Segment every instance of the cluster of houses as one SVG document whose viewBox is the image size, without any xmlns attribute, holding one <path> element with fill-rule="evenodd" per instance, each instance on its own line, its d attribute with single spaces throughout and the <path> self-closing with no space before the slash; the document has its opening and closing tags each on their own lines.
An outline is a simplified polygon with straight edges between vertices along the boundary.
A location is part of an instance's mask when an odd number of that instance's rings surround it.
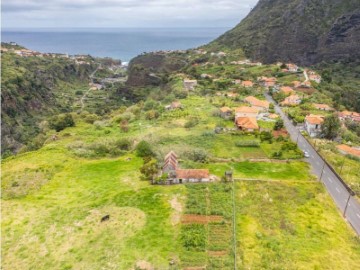
<svg viewBox="0 0 360 270">
<path fill-rule="evenodd" d="M 238 129 L 243 131 L 252 132 L 260 129 L 257 121 L 260 117 L 260 113 L 264 113 L 268 111 L 270 103 L 264 100 L 260 100 L 253 96 L 248 96 L 243 100 L 250 105 L 248 106 L 242 106 L 237 108 L 233 111 L 230 107 L 224 107 L 220 108 L 220 116 L 226 119 L 229 119 L 233 117 L 233 112 L 235 115 L 235 124 Z M 270 113 L 267 117 L 274 119 L 278 116 Z"/>
<path fill-rule="evenodd" d="M 43 53 L 36 51 L 28 49 L 22 49 L 10 48 L 0 47 L 1 54 L 2 53 L 7 53 L 5 52 L 13 53 L 19 56 L 24 57 L 39 57 L 43 58 L 44 57 L 59 58 L 63 58 L 70 59 L 75 61 L 75 64 L 81 65 L 83 64 L 90 65 L 90 61 L 86 61 L 89 57 L 89 55 L 73 55 L 58 53 Z M 18 44 L 12 42 L 10 45 L 15 46 Z"/>
<path fill-rule="evenodd" d="M 232 61 L 231 64 L 236 65 L 241 65 L 256 66 L 262 66 L 262 63 L 260 62 L 252 62 L 251 60 L 247 59 L 243 60 L 237 61 Z"/>
<path fill-rule="evenodd" d="M 162 167 L 162 174 L 168 175 L 166 181 L 165 179 L 165 184 L 169 185 L 174 184 L 194 183 L 205 182 L 209 182 L 210 178 L 209 169 L 180 169 L 179 166 L 178 158 L 174 151 L 170 151 L 164 158 L 164 164 Z"/>
</svg>

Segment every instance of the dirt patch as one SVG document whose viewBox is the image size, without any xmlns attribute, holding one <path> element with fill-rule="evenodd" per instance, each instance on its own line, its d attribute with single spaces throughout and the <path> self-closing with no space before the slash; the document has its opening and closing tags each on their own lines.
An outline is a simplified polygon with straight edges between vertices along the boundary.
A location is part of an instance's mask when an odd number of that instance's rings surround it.
<svg viewBox="0 0 360 270">
<path fill-rule="evenodd" d="M 295 89 L 297 90 L 296 91 L 308 94 L 309 95 L 311 95 L 316 92 L 316 89 L 312 88 L 300 87 Z"/>
<path fill-rule="evenodd" d="M 136 267 L 139 269 L 144 270 L 152 270 L 155 268 L 151 265 L 152 264 L 146 261 L 142 260 L 141 261 L 137 261 L 136 263 Z"/>
<path fill-rule="evenodd" d="M 272 135 L 276 138 L 281 137 L 279 136 L 285 137 L 289 136 L 288 132 L 284 129 L 280 129 L 282 130 L 274 130 L 272 133 Z"/>
<path fill-rule="evenodd" d="M 188 214 L 183 216 L 181 222 L 184 224 L 189 224 L 193 223 L 200 224 L 206 224 L 212 222 L 219 222 L 223 221 L 223 217 L 222 216 L 218 216 L 212 215 L 213 216 L 197 215 L 192 215 Z"/>
<path fill-rule="evenodd" d="M 180 221 L 181 213 L 183 209 L 182 205 L 179 201 L 177 196 L 170 200 L 170 204 L 173 209 L 175 210 L 171 217 L 171 223 L 173 226 L 179 223 Z"/>
<path fill-rule="evenodd" d="M 187 267 L 183 269 L 185 270 L 204 270 L 207 268 L 204 266 L 202 267 Z"/>
<path fill-rule="evenodd" d="M 220 256 L 224 256 L 228 254 L 228 252 L 226 251 L 208 251 L 208 254 L 211 256 L 216 256 L 214 257 Z"/>
</svg>

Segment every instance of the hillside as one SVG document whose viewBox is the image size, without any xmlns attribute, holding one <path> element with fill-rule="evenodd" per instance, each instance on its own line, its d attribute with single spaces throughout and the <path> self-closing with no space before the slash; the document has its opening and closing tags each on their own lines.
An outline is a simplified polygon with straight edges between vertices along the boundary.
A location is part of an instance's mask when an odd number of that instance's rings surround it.
<svg viewBox="0 0 360 270">
<path fill-rule="evenodd" d="M 360 58 L 359 44 L 360 40 L 360 4 L 358 0 L 287 0 L 260 0 L 256 6 L 245 19 L 234 28 L 218 38 L 211 45 L 219 48 L 224 47 L 233 49 L 239 47 L 243 49 L 248 57 L 267 63 L 272 63 L 278 61 L 290 61 L 304 65 L 309 65 L 319 63 L 323 61 L 355 60 Z"/>
<path fill-rule="evenodd" d="M 110 76 L 114 73 L 105 68 L 98 68 L 100 65 L 104 67 L 120 64 L 110 59 L 96 59 L 89 56 L 77 56 L 70 57 L 66 55 L 54 54 L 43 54 L 29 50 L 21 46 L 2 43 L 1 66 L 1 82 L 2 124 L 1 128 L 2 134 L 2 154 L 8 155 L 17 152 L 31 141 L 35 139 L 44 126 L 41 122 L 57 114 L 81 109 L 80 98 L 89 91 L 90 76 L 96 70 L 96 76 L 100 78 Z M 92 106 L 82 106 L 89 112 L 101 111 L 105 103 L 108 111 L 114 103 L 118 105 L 117 97 L 110 91 L 104 95 L 100 93 L 91 95 L 98 101 Z M 115 86 L 113 92 L 118 91 Z M 90 92 L 86 97 L 90 99 Z"/>
</svg>

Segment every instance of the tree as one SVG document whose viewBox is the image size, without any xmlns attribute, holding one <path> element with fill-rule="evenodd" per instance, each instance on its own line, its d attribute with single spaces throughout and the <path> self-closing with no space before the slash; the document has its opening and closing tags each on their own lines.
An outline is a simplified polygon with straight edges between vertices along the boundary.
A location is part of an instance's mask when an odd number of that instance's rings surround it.
<svg viewBox="0 0 360 270">
<path fill-rule="evenodd" d="M 154 153 L 152 149 L 150 144 L 149 143 L 145 141 L 141 141 L 136 147 L 136 150 L 137 156 L 142 157 L 149 157 L 154 156 Z"/>
<path fill-rule="evenodd" d="M 325 117 L 322 127 L 322 131 L 321 132 L 322 134 L 325 138 L 333 140 L 334 139 L 339 135 L 340 127 L 341 129 L 341 124 L 339 119 L 336 114 L 332 114 L 332 115 Z"/>
<path fill-rule="evenodd" d="M 71 114 L 60 114 L 60 115 L 52 117 L 49 122 L 49 126 L 51 129 L 55 129 L 58 132 L 66 128 L 67 127 L 71 127 L 75 126 L 75 123 L 73 119 Z"/>
<path fill-rule="evenodd" d="M 275 124 L 274 129 L 275 130 L 279 130 L 283 128 L 284 126 L 284 121 L 282 119 L 278 119 Z"/>
<path fill-rule="evenodd" d="M 141 166 L 140 171 L 144 176 L 147 180 L 153 180 L 154 176 L 158 173 L 158 167 L 157 160 L 156 160 L 152 158 L 150 159 L 144 159 L 144 163 L 142 167 Z"/>
</svg>

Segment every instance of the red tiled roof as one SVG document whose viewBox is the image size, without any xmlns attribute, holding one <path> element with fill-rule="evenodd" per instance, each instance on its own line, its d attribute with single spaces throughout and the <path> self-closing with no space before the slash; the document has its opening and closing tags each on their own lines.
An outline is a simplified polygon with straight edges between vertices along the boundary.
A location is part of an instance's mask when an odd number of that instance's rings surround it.
<svg viewBox="0 0 360 270">
<path fill-rule="evenodd" d="M 286 94 L 290 94 L 295 92 L 294 91 L 293 88 L 286 86 L 284 86 L 280 88 L 280 92 L 281 91 Z"/>
<path fill-rule="evenodd" d="M 232 110 L 228 107 L 224 107 L 220 108 L 220 111 L 225 113 L 228 112 L 232 112 Z"/>
<path fill-rule="evenodd" d="M 245 101 L 249 103 L 253 106 L 261 107 L 265 108 L 269 108 L 269 104 L 270 104 L 268 101 L 260 100 L 255 97 L 251 96 L 245 98 Z"/>
<path fill-rule="evenodd" d="M 174 151 L 170 151 L 165 157 L 165 159 L 168 159 L 169 157 L 173 157 L 177 158 L 177 156 L 175 152 Z"/>
<path fill-rule="evenodd" d="M 259 111 L 258 109 L 251 107 L 246 106 L 242 106 L 242 107 L 237 108 L 234 110 L 238 113 L 258 113 Z"/>
<path fill-rule="evenodd" d="M 305 117 L 305 121 L 309 123 L 314 125 L 319 124 L 319 125 L 323 123 L 324 121 L 324 116 L 318 115 L 313 115 L 311 114 Z"/>
<path fill-rule="evenodd" d="M 236 120 L 236 124 L 239 128 L 248 129 L 259 129 L 256 118 L 248 117 L 238 117 Z"/>
<path fill-rule="evenodd" d="M 347 145 L 339 145 L 335 147 L 339 148 L 338 149 L 343 151 L 351 155 L 357 156 L 360 157 L 360 150 L 358 149 L 353 148 Z"/>
<path fill-rule="evenodd" d="M 176 177 L 180 179 L 191 179 L 189 178 L 195 179 L 199 179 L 208 178 L 209 176 L 209 170 L 207 169 L 180 169 L 176 170 Z"/>
<path fill-rule="evenodd" d="M 247 87 L 252 87 L 253 86 L 253 82 L 251 81 L 242 81 L 241 84 L 242 86 Z"/>
</svg>

